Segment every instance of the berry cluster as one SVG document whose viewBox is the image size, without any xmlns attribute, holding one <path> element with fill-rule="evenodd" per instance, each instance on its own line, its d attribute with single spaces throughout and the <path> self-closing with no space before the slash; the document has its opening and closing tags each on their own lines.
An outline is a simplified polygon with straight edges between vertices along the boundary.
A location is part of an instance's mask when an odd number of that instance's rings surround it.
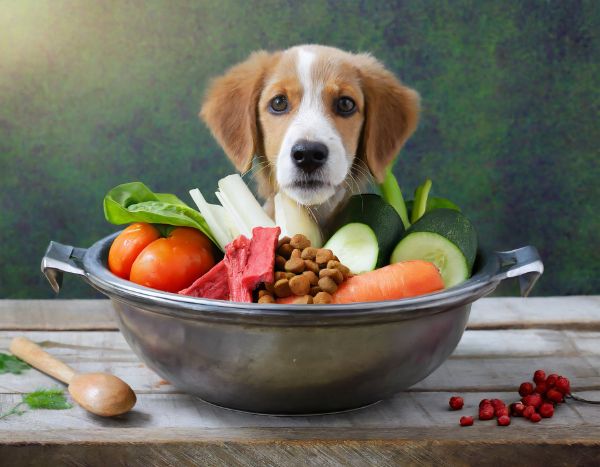
<svg viewBox="0 0 600 467">
<path fill-rule="evenodd" d="M 511 416 L 520 416 L 528 419 L 532 422 L 537 423 L 543 418 L 551 418 L 554 414 L 555 406 L 563 402 L 565 397 L 570 394 L 570 383 L 568 379 L 556 374 L 551 374 L 546 377 L 546 373 L 542 370 L 536 370 L 533 376 L 533 382 L 523 382 L 520 386 L 518 391 L 522 398 L 519 402 L 512 403 L 508 408 L 501 399 L 483 399 L 479 404 L 479 420 L 491 420 L 496 417 L 498 426 L 506 426 L 510 424 Z M 450 398 L 449 405 L 452 410 L 461 410 L 464 404 L 463 397 L 454 396 Z M 461 426 L 472 426 L 474 421 L 472 416 L 464 416 L 459 419 Z"/>
</svg>

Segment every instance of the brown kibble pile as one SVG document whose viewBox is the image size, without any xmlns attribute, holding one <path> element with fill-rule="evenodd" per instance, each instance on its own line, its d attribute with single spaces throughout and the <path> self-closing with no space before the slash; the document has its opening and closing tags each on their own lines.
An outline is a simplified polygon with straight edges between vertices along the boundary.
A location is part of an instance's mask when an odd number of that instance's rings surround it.
<svg viewBox="0 0 600 467">
<path fill-rule="evenodd" d="M 309 239 L 305 235 L 298 234 L 291 237 L 284 237 L 279 240 L 275 261 L 275 283 L 264 283 L 259 289 L 256 296 L 258 303 L 275 303 L 276 298 L 297 297 L 293 302 L 297 304 L 327 304 L 333 301 L 332 295 L 341 283 L 351 275 L 349 268 L 343 265 L 330 249 L 312 247 Z"/>
</svg>

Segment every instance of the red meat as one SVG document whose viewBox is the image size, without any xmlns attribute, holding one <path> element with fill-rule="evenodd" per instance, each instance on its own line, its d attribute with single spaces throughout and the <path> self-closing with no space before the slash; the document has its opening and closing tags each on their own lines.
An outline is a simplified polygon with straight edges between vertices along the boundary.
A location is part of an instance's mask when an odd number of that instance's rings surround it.
<svg viewBox="0 0 600 467">
<path fill-rule="evenodd" d="M 252 238 L 250 242 L 250 248 L 247 262 L 247 266 L 242 277 L 242 283 L 248 290 L 253 290 L 262 282 L 272 283 L 274 280 L 275 252 L 281 230 L 279 227 L 271 228 L 257 227 L 252 230 Z"/>
<path fill-rule="evenodd" d="M 229 300 L 230 296 L 228 280 L 227 267 L 223 261 L 221 261 L 199 278 L 189 287 L 178 292 L 179 294 L 197 297 L 225 300 Z"/>
<path fill-rule="evenodd" d="M 230 300 L 237 302 L 252 302 L 252 296 L 251 292 L 243 283 L 243 278 L 247 265 L 250 249 L 250 240 L 243 235 L 240 235 L 225 247 L 225 256 L 224 261 L 227 267 L 229 288 L 230 292 Z"/>
</svg>

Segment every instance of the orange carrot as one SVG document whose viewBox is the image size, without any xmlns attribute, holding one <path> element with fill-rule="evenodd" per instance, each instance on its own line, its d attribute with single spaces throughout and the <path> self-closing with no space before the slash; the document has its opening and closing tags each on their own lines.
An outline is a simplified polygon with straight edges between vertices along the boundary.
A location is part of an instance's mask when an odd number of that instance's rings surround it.
<svg viewBox="0 0 600 467">
<path fill-rule="evenodd" d="M 444 288 L 443 280 L 436 266 L 432 263 L 420 260 L 413 260 L 396 263 L 363 274 L 352 276 L 342 283 L 333 295 L 333 303 L 341 304 L 357 302 L 366 302 L 399 299 L 435 292 Z M 289 297 L 284 299 L 278 299 L 276 303 L 292 303 L 296 297 Z"/>
</svg>

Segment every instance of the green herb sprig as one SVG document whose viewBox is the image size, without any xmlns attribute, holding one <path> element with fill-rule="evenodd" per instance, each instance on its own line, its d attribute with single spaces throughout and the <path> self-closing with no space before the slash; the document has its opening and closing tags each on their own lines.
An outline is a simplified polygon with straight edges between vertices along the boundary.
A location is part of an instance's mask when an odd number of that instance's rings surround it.
<svg viewBox="0 0 600 467">
<path fill-rule="evenodd" d="M 8 373 L 15 374 L 20 374 L 24 371 L 31 368 L 30 366 L 15 356 L 3 353 L 0 352 L 0 374 Z"/>
<path fill-rule="evenodd" d="M 23 406 L 26 406 L 33 410 L 43 409 L 54 410 L 62 410 L 69 409 L 73 406 L 67 402 L 63 390 L 58 388 L 51 389 L 40 389 L 22 396 L 22 401 L 17 404 L 6 412 L 0 415 L 0 420 L 12 415 L 21 415 L 27 411 L 22 409 Z"/>
</svg>

